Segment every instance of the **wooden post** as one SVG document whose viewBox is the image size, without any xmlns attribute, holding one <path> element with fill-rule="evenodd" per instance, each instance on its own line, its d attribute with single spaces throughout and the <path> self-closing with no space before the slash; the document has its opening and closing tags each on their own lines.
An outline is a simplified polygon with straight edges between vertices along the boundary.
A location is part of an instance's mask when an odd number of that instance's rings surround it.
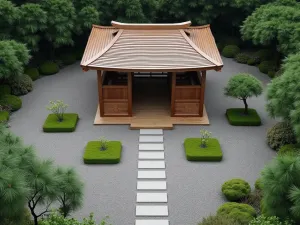
<svg viewBox="0 0 300 225">
<path fill-rule="evenodd" d="M 199 116 L 201 117 L 203 116 L 204 104 L 205 90 L 206 76 L 206 72 L 205 70 L 201 72 L 202 76 L 201 77 L 201 87 L 200 94 L 199 109 Z"/>
<path fill-rule="evenodd" d="M 171 94 L 171 116 L 175 116 L 175 95 L 176 93 L 175 94 L 176 89 L 175 91 L 176 85 L 176 72 L 172 72 L 172 79 Z"/>
<path fill-rule="evenodd" d="M 132 72 L 128 72 L 128 80 L 127 78 L 128 85 L 127 83 L 128 89 L 128 115 L 131 116 L 132 116 L 132 80 L 133 74 Z"/>
<path fill-rule="evenodd" d="M 100 109 L 100 116 L 103 117 L 104 115 L 104 109 L 103 92 L 103 71 L 99 70 L 97 70 L 97 74 L 98 88 L 98 98 L 99 96 L 98 102 Z"/>
</svg>

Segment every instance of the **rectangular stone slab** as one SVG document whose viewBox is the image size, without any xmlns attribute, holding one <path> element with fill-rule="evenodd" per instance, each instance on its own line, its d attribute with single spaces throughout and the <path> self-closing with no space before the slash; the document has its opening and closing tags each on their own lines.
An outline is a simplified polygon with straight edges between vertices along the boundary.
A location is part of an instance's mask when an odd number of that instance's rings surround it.
<svg viewBox="0 0 300 225">
<path fill-rule="evenodd" d="M 167 193 L 137 193 L 137 202 L 140 203 L 166 203 L 167 201 Z"/>
<path fill-rule="evenodd" d="M 156 170 L 158 171 L 138 171 L 138 179 L 165 179 L 166 177 L 166 172 L 161 170 Z"/>
<path fill-rule="evenodd" d="M 140 129 L 140 134 L 143 135 L 161 135 L 163 134 L 163 130 L 161 129 Z"/>
<path fill-rule="evenodd" d="M 160 151 L 164 150 L 164 144 L 139 144 L 139 150 L 150 151 Z"/>
<path fill-rule="evenodd" d="M 169 225 L 169 221 L 167 220 L 136 220 L 136 221 L 135 225 Z"/>
<path fill-rule="evenodd" d="M 151 206 L 145 206 L 137 205 L 136 208 L 136 216 L 168 216 L 168 206 L 155 205 Z"/>
<path fill-rule="evenodd" d="M 164 152 L 139 152 L 139 159 L 164 159 Z"/>
<path fill-rule="evenodd" d="M 166 190 L 167 186 L 166 181 L 138 181 L 137 184 L 137 189 L 140 190 Z"/>
<path fill-rule="evenodd" d="M 142 143 L 162 143 L 163 141 L 163 136 L 140 136 L 139 138 L 139 142 Z"/>
<path fill-rule="evenodd" d="M 138 168 L 141 169 L 165 169 L 165 162 L 163 161 L 156 161 L 153 160 L 149 161 L 138 161 Z"/>
</svg>

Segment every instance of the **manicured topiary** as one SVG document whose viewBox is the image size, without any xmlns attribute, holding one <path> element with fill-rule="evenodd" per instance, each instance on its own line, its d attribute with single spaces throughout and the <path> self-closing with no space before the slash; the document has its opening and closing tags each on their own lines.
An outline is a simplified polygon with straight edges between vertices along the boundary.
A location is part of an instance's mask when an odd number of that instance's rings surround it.
<svg viewBox="0 0 300 225">
<path fill-rule="evenodd" d="M 247 59 L 247 64 L 250 65 L 256 65 L 260 63 L 260 58 L 256 56 L 251 55 L 251 57 L 250 55 L 248 61 Z"/>
<path fill-rule="evenodd" d="M 0 97 L 0 105 L 9 106 L 10 106 L 12 111 L 16 111 L 22 107 L 22 101 L 19 97 L 12 95 L 5 95 Z"/>
<path fill-rule="evenodd" d="M 249 183 L 242 179 L 238 179 L 232 179 L 225 182 L 222 186 L 222 192 L 225 196 L 227 200 L 232 201 L 238 201 L 248 196 L 249 196 L 250 192 L 251 192 L 251 188 L 249 184 Z"/>
<path fill-rule="evenodd" d="M 227 47 L 226 45 L 222 51 L 222 55 L 225 57 L 229 58 L 233 58 L 240 52 L 240 48 L 238 46 L 234 45 L 228 45 Z"/>
<path fill-rule="evenodd" d="M 274 78 L 276 74 L 276 72 L 274 71 L 268 71 L 268 75 L 270 78 Z"/>
<path fill-rule="evenodd" d="M 274 61 L 262 61 L 258 66 L 258 67 L 260 71 L 261 72 L 267 74 L 268 74 L 269 71 L 275 71 L 276 69 L 276 65 Z"/>
<path fill-rule="evenodd" d="M 45 122 L 44 121 L 43 130 L 45 132 L 71 132 L 75 131 L 77 123 L 79 119 L 79 118 L 78 114 L 72 113 L 64 113 L 64 117 L 62 121 L 58 121 L 58 119 L 56 115 L 54 114 L 49 114 Z"/>
<path fill-rule="evenodd" d="M 217 214 L 223 216 L 228 216 L 228 217 L 233 219 L 238 222 L 242 225 L 248 225 L 249 222 L 256 216 L 256 212 L 254 208 L 251 206 L 247 204 L 233 202 L 229 202 L 220 206 L 217 211 Z"/>
<path fill-rule="evenodd" d="M 122 145 L 120 141 L 107 141 L 105 144 L 105 149 L 103 149 L 103 145 L 102 145 L 100 140 L 98 141 L 91 141 L 86 145 L 84 154 L 83 159 L 84 163 L 87 164 L 115 164 L 120 162 L 121 157 Z"/>
<path fill-rule="evenodd" d="M 24 95 L 33 90 L 33 84 L 32 80 L 29 75 L 23 74 L 23 75 L 16 77 L 12 78 L 9 82 L 11 89 L 12 94 L 15 95 L 19 96 L 20 95 Z"/>
<path fill-rule="evenodd" d="M 258 57 L 259 57 L 260 60 L 263 61 L 269 60 L 274 58 L 274 52 L 272 50 L 268 49 L 260 49 L 262 50 L 258 50 L 257 53 L 256 51 L 254 55 Z"/>
<path fill-rule="evenodd" d="M 231 218 L 230 218 L 226 216 L 216 215 L 214 216 L 210 216 L 203 219 L 202 222 L 198 223 L 198 225 L 240 225 L 239 223 Z"/>
<path fill-rule="evenodd" d="M 39 77 L 39 72 L 37 68 L 26 68 L 24 72 L 24 74 L 25 74 L 29 75 L 32 80 L 34 81 L 38 79 Z"/>
<path fill-rule="evenodd" d="M 9 120 L 9 115 L 10 117 L 9 112 L 5 111 L 0 111 L 0 123 L 3 122 L 5 122 Z"/>
<path fill-rule="evenodd" d="M 235 58 L 235 59 L 238 63 L 247 64 L 247 63 L 250 58 L 248 54 L 244 53 L 240 53 L 236 55 Z"/>
<path fill-rule="evenodd" d="M 261 178 L 258 178 L 255 182 L 255 189 L 260 190 L 262 190 L 262 185 Z"/>
<path fill-rule="evenodd" d="M 59 67 L 56 63 L 49 61 L 45 61 L 47 62 L 42 63 L 39 68 L 39 72 L 44 75 L 51 75 L 55 74 L 59 71 Z"/>
<path fill-rule="evenodd" d="M 267 131 L 267 142 L 270 147 L 275 150 L 279 150 L 280 147 L 284 145 L 291 144 L 295 144 L 296 142 L 296 137 L 294 131 L 292 127 L 289 123 L 285 122 L 280 122 L 278 123 Z"/>
<path fill-rule="evenodd" d="M 11 89 L 9 85 L 0 85 L 0 96 L 6 95 L 10 95 L 11 93 Z"/>
<path fill-rule="evenodd" d="M 76 62 L 76 54 L 68 53 L 66 53 L 61 55 L 60 54 L 59 58 L 62 62 L 64 65 L 70 65 Z"/>
<path fill-rule="evenodd" d="M 283 146 L 279 148 L 278 154 L 280 155 L 287 154 L 300 154 L 300 145 L 298 144 L 286 144 L 288 145 L 283 145 Z"/>
</svg>

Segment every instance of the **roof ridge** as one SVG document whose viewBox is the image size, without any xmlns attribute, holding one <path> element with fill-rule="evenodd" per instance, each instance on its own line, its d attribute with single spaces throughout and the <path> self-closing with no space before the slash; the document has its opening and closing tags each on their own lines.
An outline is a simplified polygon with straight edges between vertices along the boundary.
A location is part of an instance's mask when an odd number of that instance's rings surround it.
<svg viewBox="0 0 300 225">
<path fill-rule="evenodd" d="M 191 23 L 191 21 L 187 21 L 179 23 L 123 23 L 115 21 L 111 21 L 112 26 L 116 28 L 122 29 L 143 30 L 173 30 L 182 29 L 190 27 Z"/>
<path fill-rule="evenodd" d="M 103 55 L 103 54 L 109 50 L 118 39 L 121 35 L 123 33 L 124 29 L 120 29 L 116 35 L 106 47 L 99 53 L 95 55 L 95 56 L 83 63 L 82 62 L 82 66 L 89 66 L 87 65 L 93 62 Z"/>
<path fill-rule="evenodd" d="M 195 43 L 187 36 L 183 29 L 181 29 L 179 30 L 182 35 L 186 41 L 190 44 L 193 49 L 209 61 L 216 65 L 216 66 L 220 66 L 223 64 L 221 64 L 215 60 L 213 59 L 197 47 Z"/>
</svg>

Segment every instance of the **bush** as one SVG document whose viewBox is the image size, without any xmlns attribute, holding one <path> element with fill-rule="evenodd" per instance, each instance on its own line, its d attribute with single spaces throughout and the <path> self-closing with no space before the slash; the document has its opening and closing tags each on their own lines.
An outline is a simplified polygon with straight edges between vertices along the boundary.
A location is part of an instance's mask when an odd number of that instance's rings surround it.
<svg viewBox="0 0 300 225">
<path fill-rule="evenodd" d="M 45 122 L 44 121 L 43 130 L 45 132 L 71 132 L 75 131 L 79 118 L 78 114 L 72 113 L 66 113 L 64 114 L 64 118 L 62 121 L 58 121 L 58 119 L 56 115 L 54 114 L 49 114 Z"/>
<path fill-rule="evenodd" d="M 274 71 L 276 70 L 276 66 L 275 62 L 271 61 L 262 61 L 258 66 L 258 67 L 260 71 L 261 72 L 267 74 L 268 74 L 269 71 Z"/>
<path fill-rule="evenodd" d="M 278 152 L 278 154 L 282 155 L 283 154 L 299 154 L 300 152 L 300 148 L 299 144 L 286 144 L 288 145 L 284 145 L 281 147 L 280 148 Z"/>
<path fill-rule="evenodd" d="M 255 189 L 260 190 L 262 190 L 262 185 L 261 178 L 258 178 L 255 183 Z"/>
<path fill-rule="evenodd" d="M 255 53 L 254 55 L 258 57 L 260 57 L 258 58 L 262 61 L 273 59 L 274 53 L 272 50 L 268 49 L 262 49 L 256 52 Z"/>
<path fill-rule="evenodd" d="M 10 106 L 12 111 L 16 111 L 20 109 L 22 106 L 22 101 L 19 97 L 12 95 L 5 95 L 0 98 L 0 105 L 6 106 Z"/>
<path fill-rule="evenodd" d="M 267 135 L 267 142 L 270 147 L 275 150 L 279 150 L 280 147 L 287 144 L 295 144 L 296 142 L 296 137 L 294 131 L 292 127 L 289 123 L 285 122 L 280 122 L 268 130 Z"/>
<path fill-rule="evenodd" d="M 238 222 L 242 225 L 248 225 L 248 223 L 252 220 L 253 220 L 256 215 L 256 213 L 255 209 L 251 206 L 247 204 L 233 202 L 229 202 L 220 206 L 217 211 L 217 214 L 223 216 L 227 216 Z"/>
<path fill-rule="evenodd" d="M 17 96 L 22 95 L 24 95 L 31 91 L 32 91 L 33 87 L 33 83 L 31 77 L 25 74 L 22 75 L 17 77 L 16 77 L 10 80 L 9 83 L 11 88 L 12 94 Z"/>
<path fill-rule="evenodd" d="M 241 179 L 232 179 L 230 180 L 225 182 L 222 186 L 222 192 L 229 201 L 238 201 L 248 196 L 249 196 L 250 192 L 251 192 L 251 188 L 248 182 L 245 181 Z"/>
<path fill-rule="evenodd" d="M 251 206 L 256 210 L 257 214 L 260 214 L 261 210 L 262 195 L 262 191 L 257 189 L 255 190 L 254 191 L 250 193 L 250 195 L 242 200 L 241 203 L 247 204 Z"/>
<path fill-rule="evenodd" d="M 76 62 L 76 54 L 69 53 L 65 53 L 65 54 L 60 55 L 60 57 L 59 57 L 63 64 L 64 65 L 70 65 Z"/>
<path fill-rule="evenodd" d="M 44 75 L 51 75 L 55 74 L 59 71 L 59 67 L 56 63 L 49 61 L 45 61 L 47 62 L 42 63 L 39 68 L 40 73 Z"/>
<path fill-rule="evenodd" d="M 222 51 L 222 55 L 225 57 L 229 58 L 233 58 L 240 52 L 240 48 L 238 46 L 234 45 L 228 45 L 227 47 L 226 45 Z"/>
<path fill-rule="evenodd" d="M 227 217 L 227 216 L 216 215 L 214 216 L 210 216 L 206 218 L 205 218 L 197 225 L 239 225 L 239 223 L 232 219 Z"/>
<path fill-rule="evenodd" d="M 229 124 L 233 125 L 234 126 L 259 126 L 261 125 L 261 121 L 260 117 L 256 111 L 255 109 L 250 108 L 248 109 L 248 113 L 246 116 L 244 113 L 244 109 L 240 108 L 230 108 L 226 110 L 226 115 L 229 122 Z"/>
<path fill-rule="evenodd" d="M 11 93 L 11 89 L 9 85 L 0 85 L 0 96 L 6 95 L 10 95 Z"/>
<path fill-rule="evenodd" d="M 249 55 L 248 55 L 245 53 L 240 53 L 236 55 L 235 58 L 235 59 L 238 63 L 247 64 L 248 60 L 250 59 Z"/>
<path fill-rule="evenodd" d="M 9 120 L 9 116 L 10 116 L 8 111 L 0 111 L 0 123 L 3 122 L 5 122 Z"/>
<path fill-rule="evenodd" d="M 263 215 L 260 216 L 252 220 L 249 224 L 250 225 L 294 225 L 295 223 L 293 221 L 289 220 L 281 221 L 278 217 L 274 216 L 267 217 Z"/>
<path fill-rule="evenodd" d="M 256 56 L 249 56 L 249 58 L 247 62 L 248 65 L 255 65 L 260 63 L 260 58 Z"/>
<path fill-rule="evenodd" d="M 30 76 L 30 78 L 34 81 L 38 79 L 39 77 L 39 72 L 37 68 L 26 68 L 24 72 L 26 74 Z"/>
<path fill-rule="evenodd" d="M 270 78 L 274 78 L 276 75 L 276 71 L 268 71 L 268 75 Z"/>
</svg>

